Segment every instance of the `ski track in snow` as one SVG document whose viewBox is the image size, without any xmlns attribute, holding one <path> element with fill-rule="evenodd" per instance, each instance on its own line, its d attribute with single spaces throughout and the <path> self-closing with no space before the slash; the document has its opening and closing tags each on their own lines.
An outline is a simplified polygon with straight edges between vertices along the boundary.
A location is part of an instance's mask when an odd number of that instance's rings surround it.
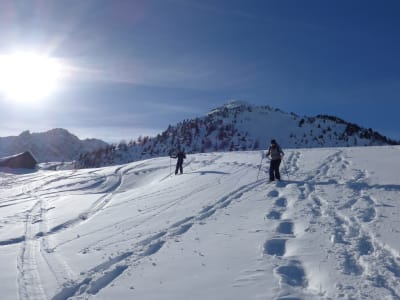
<svg viewBox="0 0 400 300">
<path fill-rule="evenodd" d="M 19 286 L 18 290 L 20 299 L 46 299 L 45 292 L 43 288 L 37 264 L 37 260 L 40 249 L 39 241 L 34 238 L 39 226 L 38 219 L 41 215 L 42 203 L 39 199 L 33 206 L 26 216 L 25 225 L 24 238 L 20 252 L 18 256 L 17 265 L 19 273 L 17 281 Z"/>
<path fill-rule="evenodd" d="M 273 265 L 273 273 L 277 281 L 275 299 L 400 299 L 400 265 L 399 252 L 381 241 L 375 230 L 380 216 L 379 208 L 385 205 L 369 192 L 375 189 L 398 190 L 398 186 L 391 185 L 381 186 L 368 185 L 369 172 L 354 168 L 346 150 L 329 150 L 329 155 L 314 168 L 304 171 L 302 152 L 295 150 L 288 152 L 281 166 L 282 177 L 288 180 L 266 185 L 266 179 L 242 182 L 244 172 L 257 173 L 260 165 L 235 161 L 224 161 L 224 155 L 200 155 L 184 164 L 185 171 L 194 175 L 218 175 L 214 182 L 207 181 L 193 184 L 199 177 L 184 177 L 174 185 L 166 185 L 161 189 L 151 191 L 113 203 L 114 196 L 130 188 L 125 179 L 129 176 L 150 175 L 160 170 L 167 172 L 169 166 L 151 168 L 144 163 L 115 167 L 113 173 L 107 174 L 105 170 L 98 169 L 82 174 L 76 171 L 60 175 L 49 173 L 41 178 L 40 183 L 36 183 L 34 173 L 21 176 L 21 190 L 12 197 L 0 200 L 0 208 L 18 205 L 31 206 L 22 213 L 11 216 L 5 222 L 23 220 L 24 226 L 23 235 L 0 240 L 0 247 L 18 245 L 17 268 L 18 297 L 22 300 L 50 299 L 58 300 L 91 298 L 108 286 L 128 269 L 134 268 L 163 249 L 167 244 L 180 238 L 194 227 L 206 224 L 208 220 L 218 218 L 223 210 L 244 199 L 243 195 L 263 187 L 266 199 L 271 202 L 271 208 L 263 213 L 266 227 L 270 229 L 268 238 L 260 242 L 262 257 Z M 146 202 L 156 197 L 161 199 L 178 190 L 184 191 L 180 196 L 168 201 L 152 202 L 140 210 L 141 218 L 137 220 L 130 218 L 117 220 L 113 223 L 87 232 L 83 237 L 108 231 L 112 227 L 120 227 L 118 240 L 114 231 L 88 243 L 82 254 L 98 249 L 105 248 L 129 241 L 130 245 L 85 271 L 75 274 L 57 250 L 75 240 L 56 241 L 55 237 L 60 232 L 72 229 L 93 219 L 101 212 L 121 207 L 134 201 Z M 195 195 L 205 195 L 208 188 L 221 186 L 226 181 L 235 182 L 235 188 L 210 201 L 196 212 L 188 211 L 186 216 L 174 221 L 155 231 L 131 235 L 128 239 L 124 234 L 135 228 L 149 224 L 167 212 L 172 211 L 185 203 Z M 99 194 L 99 198 L 76 217 L 49 228 L 47 213 L 53 209 L 52 202 L 61 193 Z M 337 273 L 334 286 L 317 277 L 325 265 L 333 265 Z M 13 189 L 12 180 L 16 177 L 5 174 L 0 178 L 4 189 Z M 321 256 L 314 259 L 304 256 L 307 250 L 296 251 L 308 246 Z M 47 291 L 44 281 L 50 279 L 54 288 Z M 169 174 L 159 179 L 161 184 L 173 176 Z M 324 239 L 330 240 L 329 245 L 319 243 Z M 185 190 L 184 185 L 194 186 L 192 190 Z M 348 283 L 348 278 L 359 278 Z M 211 165 L 214 171 L 208 170 Z"/>
<path fill-rule="evenodd" d="M 44 265 L 47 269 L 47 273 L 51 274 L 52 280 L 59 286 L 71 277 L 75 276 L 69 267 L 65 262 L 58 254 L 53 252 L 49 245 L 49 238 L 43 234 L 47 228 L 47 222 L 46 213 L 53 208 L 48 207 L 46 201 L 29 191 L 29 193 L 35 202 L 31 209 L 27 211 L 24 226 L 24 235 L 21 239 L 20 251 L 17 260 L 18 277 L 17 278 L 19 299 L 48 299 L 48 294 L 44 287 L 42 275 Z"/>
<path fill-rule="evenodd" d="M 104 183 L 108 188 L 104 191 L 106 194 L 93 203 L 88 209 L 76 218 L 56 226 L 48 231 L 46 219 L 46 212 L 52 208 L 46 208 L 46 202 L 43 197 L 36 194 L 40 189 L 40 186 L 31 190 L 25 188 L 17 197 L 27 193 L 30 199 L 34 199 L 35 202 L 31 209 L 27 211 L 24 223 L 25 225 L 24 236 L 10 239 L 5 241 L 0 241 L 0 245 L 10 245 L 16 243 L 21 243 L 21 249 L 17 260 L 18 271 L 19 299 L 49 299 L 41 281 L 39 266 L 40 261 L 46 265 L 49 272 L 58 286 L 63 286 L 66 282 L 70 282 L 76 276 L 63 259 L 58 257 L 58 254 L 54 252 L 54 248 L 50 248 L 49 236 L 62 230 L 66 230 L 91 217 L 104 208 L 111 200 L 114 194 L 122 183 L 123 174 L 120 167 L 116 169 L 113 176 L 108 176 Z M 44 187 L 51 183 L 58 182 L 71 177 L 61 177 L 51 179 L 41 186 Z M 75 185 L 65 185 L 61 188 L 71 187 Z M 125 173 L 130 170 L 128 168 Z M 48 195 L 45 191 L 44 195 Z"/>
<path fill-rule="evenodd" d="M 209 218 L 217 213 L 218 211 L 227 207 L 234 201 L 239 201 L 243 194 L 252 190 L 265 182 L 261 180 L 248 184 L 244 185 L 216 200 L 214 204 L 206 206 L 196 214 L 185 218 L 174 223 L 164 230 L 146 238 L 132 245 L 131 250 L 124 253 L 116 257 L 104 262 L 88 271 L 82 278 L 66 283 L 63 289 L 51 299 L 58 300 L 68 299 L 72 297 L 79 297 L 84 294 L 92 295 L 96 294 L 124 272 L 129 266 L 138 264 L 141 260 L 157 253 L 169 240 L 173 240 L 184 234 L 193 226 L 197 224 L 201 225 Z M 183 199 L 181 198 L 169 205 L 173 207 Z M 201 186 L 197 191 L 204 191 L 205 186 Z M 190 193 L 196 193 L 196 189 Z M 184 198 L 189 196 L 187 194 Z"/>
</svg>

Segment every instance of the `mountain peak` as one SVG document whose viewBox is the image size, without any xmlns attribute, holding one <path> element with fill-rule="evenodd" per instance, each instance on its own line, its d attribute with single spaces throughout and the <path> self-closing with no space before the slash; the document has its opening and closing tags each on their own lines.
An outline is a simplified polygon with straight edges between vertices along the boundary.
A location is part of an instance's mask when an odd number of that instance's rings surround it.
<svg viewBox="0 0 400 300">
<path fill-rule="evenodd" d="M 397 142 L 389 139 L 370 129 L 366 129 L 332 116 L 320 115 L 313 117 L 301 117 L 293 113 L 288 113 L 269 106 L 253 106 L 246 102 L 234 100 L 209 112 L 206 116 L 180 122 L 174 126 L 170 126 L 163 132 L 155 137 L 146 137 L 136 141 L 132 141 L 128 144 L 121 144 L 92 153 L 87 153 L 81 157 L 80 163 L 81 167 L 95 167 L 113 164 L 119 164 L 159 156 L 169 155 L 179 147 L 183 147 L 187 153 L 200 153 L 222 151 L 243 151 L 264 149 L 271 139 L 276 139 L 282 147 L 287 148 L 345 147 L 352 146 L 369 146 L 397 144 Z"/>
<path fill-rule="evenodd" d="M 22 132 L 19 134 L 19 137 L 24 138 L 26 138 L 30 136 L 31 134 L 29 130 L 26 130 Z"/>
<path fill-rule="evenodd" d="M 253 106 L 249 103 L 245 101 L 241 100 L 233 100 L 235 99 L 231 100 L 223 106 L 229 109 L 232 109 L 240 107 L 249 107 Z"/>
<path fill-rule="evenodd" d="M 100 148 L 105 148 L 108 144 L 98 139 L 82 140 L 65 129 L 61 128 L 55 128 L 44 132 L 32 133 L 28 130 L 24 131 L 18 136 L 0 137 L 0 157 L 10 156 L 22 152 L 29 151 L 35 155 L 39 162 L 52 161 L 70 161 L 78 159 L 80 154 L 83 153 L 96 150 Z"/>
<path fill-rule="evenodd" d="M 61 135 L 74 135 L 72 134 L 67 130 L 63 128 L 54 128 L 48 131 L 46 132 L 50 134 Z"/>
<path fill-rule="evenodd" d="M 209 115 L 210 115 L 222 112 L 228 110 L 234 110 L 242 108 L 244 109 L 248 109 L 253 107 L 254 106 L 245 101 L 239 100 L 231 100 L 221 106 L 211 110 L 208 114 Z"/>
</svg>

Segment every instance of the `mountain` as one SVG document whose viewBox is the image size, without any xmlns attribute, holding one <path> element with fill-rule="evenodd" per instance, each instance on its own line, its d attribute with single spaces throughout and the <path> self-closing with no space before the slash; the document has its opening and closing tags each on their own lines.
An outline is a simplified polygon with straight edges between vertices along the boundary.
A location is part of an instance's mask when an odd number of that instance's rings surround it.
<svg viewBox="0 0 400 300">
<path fill-rule="evenodd" d="M 93 169 L 54 171 L 41 170 L 24 174 L 0 173 L 0 265 L 0 293 L 2 299 L 48 299 L 61 300 L 74 299 L 211 300 L 302 299 L 306 300 L 351 299 L 375 300 L 400 298 L 400 241 L 399 237 L 400 187 L 397 164 L 400 146 L 382 146 L 287 150 L 282 168 L 283 182 L 267 183 L 267 174 L 263 172 L 257 177 L 260 161 L 259 151 L 218 152 L 188 155 L 182 175 L 170 176 L 170 161 L 168 157 L 155 158 L 122 165 Z M 267 167 L 264 160 L 262 171 Z"/>
<path fill-rule="evenodd" d="M 19 136 L 0 137 L 0 157 L 8 156 L 27 151 L 29 150 L 39 162 L 56 161 L 71 161 L 79 158 L 80 153 L 91 152 L 101 148 L 105 148 L 109 144 L 97 139 L 89 139 L 81 140 L 77 137 L 64 129 L 57 128 L 41 133 L 31 133 L 27 131 L 22 132 Z"/>
<path fill-rule="evenodd" d="M 399 143 L 388 138 L 371 129 L 366 129 L 333 116 L 325 115 L 319 115 L 315 117 L 302 117 L 292 113 L 287 113 L 269 106 L 253 106 L 243 102 L 234 101 L 212 110 L 206 116 L 183 121 L 174 126 L 170 126 L 163 132 L 155 137 L 144 137 L 126 144 L 114 145 L 95 152 L 82 155 L 79 160 L 80 166 L 85 167 L 101 166 L 124 163 L 152 157 L 169 155 L 171 151 L 179 146 L 184 147 L 187 153 L 200 153 L 220 151 L 254 150 L 265 149 L 271 139 L 277 139 L 283 148 L 345 147 L 358 146 L 394 145 Z"/>
</svg>

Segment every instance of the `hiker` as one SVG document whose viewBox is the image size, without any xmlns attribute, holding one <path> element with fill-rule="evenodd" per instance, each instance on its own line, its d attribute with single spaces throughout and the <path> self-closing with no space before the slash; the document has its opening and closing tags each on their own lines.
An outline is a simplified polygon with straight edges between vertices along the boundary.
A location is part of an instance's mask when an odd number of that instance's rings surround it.
<svg viewBox="0 0 400 300">
<path fill-rule="evenodd" d="M 178 169 L 179 170 L 181 175 L 183 172 L 183 161 L 186 157 L 185 151 L 178 148 L 178 152 L 174 156 L 170 156 L 173 158 L 177 158 L 177 162 L 175 171 L 175 175 L 179 174 L 178 173 Z"/>
<path fill-rule="evenodd" d="M 281 179 L 280 174 L 279 168 L 281 163 L 281 161 L 284 155 L 284 153 L 281 148 L 278 144 L 275 139 L 271 139 L 271 144 L 266 155 L 266 157 L 271 156 L 269 173 L 270 181 L 274 181 L 275 179 L 279 180 Z"/>
</svg>

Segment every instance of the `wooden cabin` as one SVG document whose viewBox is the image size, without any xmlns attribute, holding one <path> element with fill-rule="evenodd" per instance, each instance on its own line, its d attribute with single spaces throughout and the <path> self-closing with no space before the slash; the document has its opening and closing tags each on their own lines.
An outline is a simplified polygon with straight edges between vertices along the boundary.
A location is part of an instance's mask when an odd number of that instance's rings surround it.
<svg viewBox="0 0 400 300">
<path fill-rule="evenodd" d="M 25 151 L 25 152 L 10 156 L 6 157 L 0 158 L 0 167 L 6 167 L 16 169 L 22 168 L 23 169 L 35 169 L 37 164 L 37 161 L 33 155 L 30 151 Z"/>
</svg>

